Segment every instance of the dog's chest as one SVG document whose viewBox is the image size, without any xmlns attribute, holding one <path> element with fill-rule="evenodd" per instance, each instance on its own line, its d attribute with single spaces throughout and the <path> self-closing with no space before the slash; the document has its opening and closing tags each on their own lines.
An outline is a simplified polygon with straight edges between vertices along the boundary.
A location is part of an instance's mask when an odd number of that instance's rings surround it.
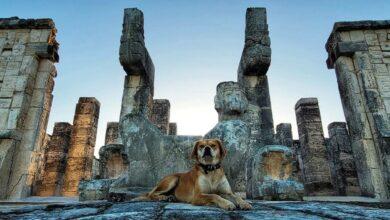
<svg viewBox="0 0 390 220">
<path fill-rule="evenodd" d="M 203 194 L 204 193 L 213 193 L 217 192 L 220 180 L 220 178 L 213 178 L 213 176 L 207 176 L 203 175 L 199 177 L 198 182 L 200 188 Z"/>
</svg>

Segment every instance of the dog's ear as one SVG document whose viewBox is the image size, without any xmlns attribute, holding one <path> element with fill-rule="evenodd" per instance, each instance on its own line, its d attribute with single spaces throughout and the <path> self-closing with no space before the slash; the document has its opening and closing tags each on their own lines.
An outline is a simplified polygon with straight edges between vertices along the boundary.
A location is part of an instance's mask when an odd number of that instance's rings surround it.
<svg viewBox="0 0 390 220">
<path fill-rule="evenodd" d="M 191 159 L 197 159 L 197 151 L 199 144 L 200 146 L 201 140 L 199 140 L 195 142 L 192 152 L 190 156 Z"/>
<path fill-rule="evenodd" d="M 221 160 L 222 159 L 226 156 L 227 152 L 226 148 L 224 147 L 221 140 L 217 139 L 214 140 L 218 143 L 220 151 L 221 156 Z"/>
</svg>

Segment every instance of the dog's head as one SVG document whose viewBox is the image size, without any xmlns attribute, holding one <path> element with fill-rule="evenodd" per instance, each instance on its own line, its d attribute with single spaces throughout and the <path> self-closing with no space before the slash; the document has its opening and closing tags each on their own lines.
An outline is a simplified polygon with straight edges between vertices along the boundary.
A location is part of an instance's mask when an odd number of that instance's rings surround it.
<svg viewBox="0 0 390 220">
<path fill-rule="evenodd" d="M 220 163 L 222 160 L 226 155 L 226 150 L 223 146 L 221 141 L 217 139 L 204 139 L 196 142 L 195 143 L 191 156 L 191 158 L 196 160 L 200 163 L 206 165 L 214 165 Z"/>
</svg>

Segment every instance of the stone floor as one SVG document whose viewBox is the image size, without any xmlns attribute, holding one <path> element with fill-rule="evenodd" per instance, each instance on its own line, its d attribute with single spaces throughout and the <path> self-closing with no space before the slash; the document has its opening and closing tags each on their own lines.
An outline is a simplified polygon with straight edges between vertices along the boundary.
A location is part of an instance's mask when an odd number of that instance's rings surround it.
<svg viewBox="0 0 390 220">
<path fill-rule="evenodd" d="M 0 202 L 0 219 L 72 219 L 76 218 L 83 219 L 185 219 L 307 219 L 390 219 L 390 203 L 373 203 L 351 204 L 331 202 L 316 202 L 312 201 L 298 202 L 277 202 L 251 201 L 254 210 L 246 211 L 232 211 L 228 212 L 215 207 L 209 207 L 193 206 L 188 204 L 176 203 L 146 202 L 133 202 L 113 203 L 105 201 L 84 202 L 68 201 L 66 200 L 61 203 L 58 202 L 50 203 L 39 202 L 31 203 Z"/>
</svg>

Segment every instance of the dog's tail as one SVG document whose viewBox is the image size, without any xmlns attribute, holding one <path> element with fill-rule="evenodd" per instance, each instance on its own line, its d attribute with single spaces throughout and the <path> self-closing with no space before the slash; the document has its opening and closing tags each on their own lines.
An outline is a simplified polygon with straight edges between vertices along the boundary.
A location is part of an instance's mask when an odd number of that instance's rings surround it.
<svg viewBox="0 0 390 220">
<path fill-rule="evenodd" d="M 133 199 L 130 200 L 132 201 L 153 201 L 148 195 L 148 193 L 137 197 Z"/>
</svg>

